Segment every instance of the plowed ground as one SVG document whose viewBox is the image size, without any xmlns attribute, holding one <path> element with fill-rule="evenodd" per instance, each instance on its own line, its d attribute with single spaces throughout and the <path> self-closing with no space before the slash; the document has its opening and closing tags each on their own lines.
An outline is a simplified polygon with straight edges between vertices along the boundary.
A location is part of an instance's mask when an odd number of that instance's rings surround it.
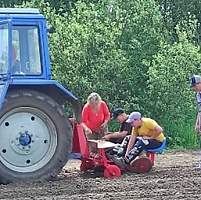
<svg viewBox="0 0 201 200">
<path fill-rule="evenodd" d="M 35 199 L 48 200 L 53 199 L 55 200 L 60 199 L 65 200 L 63 199 L 75 200 L 80 199 L 87 200 L 91 199 L 100 200 L 105 199 L 118 200 L 131 199 L 154 200 L 158 199 L 169 200 L 174 200 L 183 199 L 190 200 L 201 199 L 201 171 L 192 166 L 192 163 L 201 157 L 201 152 L 175 152 L 158 155 L 154 168 L 148 174 L 136 174 L 132 173 L 124 174 L 118 179 L 108 180 L 100 176 L 100 174 L 88 173 L 80 173 L 79 168 L 80 160 L 70 160 L 65 167 L 63 172 L 58 177 L 56 180 L 49 182 L 21 183 L 16 184 L 0 185 L 0 199 L 15 199 L 22 200 Z"/>
</svg>

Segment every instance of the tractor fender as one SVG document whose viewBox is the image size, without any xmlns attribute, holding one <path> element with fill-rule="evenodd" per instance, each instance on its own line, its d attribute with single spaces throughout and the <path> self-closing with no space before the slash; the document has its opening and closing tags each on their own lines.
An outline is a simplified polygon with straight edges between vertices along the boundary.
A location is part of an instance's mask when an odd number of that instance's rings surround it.
<svg viewBox="0 0 201 200">
<path fill-rule="evenodd" d="M 27 89 L 34 90 L 39 92 L 44 93 L 52 98 L 61 105 L 64 105 L 64 103 L 69 103 L 72 105 L 73 111 L 75 115 L 77 122 L 81 122 L 81 113 L 82 107 L 80 102 L 78 98 L 67 89 L 61 85 L 61 84 L 54 80 L 46 80 L 22 79 L 23 80 L 17 79 L 13 79 L 11 83 L 9 85 L 8 91 L 12 89 L 12 90 L 23 89 Z"/>
</svg>

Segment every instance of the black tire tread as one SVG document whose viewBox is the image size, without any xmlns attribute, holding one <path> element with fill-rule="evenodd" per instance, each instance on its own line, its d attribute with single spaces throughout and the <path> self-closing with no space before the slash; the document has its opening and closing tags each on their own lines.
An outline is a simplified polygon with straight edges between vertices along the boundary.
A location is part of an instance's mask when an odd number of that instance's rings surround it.
<svg viewBox="0 0 201 200">
<path fill-rule="evenodd" d="M 21 175 L 20 173 L 19 177 L 15 177 L 9 176 L 11 177 L 1 173 L 5 173 L 1 169 L 1 161 L 0 164 L 0 182 L 5 184 L 11 182 L 39 180 L 50 180 L 51 178 L 55 178 L 55 177 L 61 170 L 68 160 L 67 153 L 69 153 L 71 146 L 72 133 L 72 129 L 70 123 L 64 114 L 63 107 L 50 97 L 46 95 L 36 91 L 32 90 L 10 90 L 5 100 L 3 107 L 6 111 L 6 108 L 10 101 L 14 102 L 22 98 L 23 97 L 43 102 L 44 104 L 48 104 L 49 107 L 59 116 L 61 121 L 62 121 L 67 124 L 63 125 L 62 126 L 66 127 L 67 131 L 66 129 L 67 136 L 62 136 L 67 139 L 64 142 L 66 146 L 66 150 L 67 152 L 60 153 L 60 155 L 55 155 L 57 156 L 54 160 L 53 166 L 49 165 L 47 170 L 42 169 L 47 172 L 41 175 L 40 172 L 37 176 L 37 173 L 33 172 L 34 173 L 33 177 L 31 174 L 33 173 L 27 173 L 27 178 L 26 175 Z M 2 116 L 2 112 L 0 112 L 0 119 Z M 55 160 L 57 160 L 56 164 Z M 5 115 L 5 110 L 4 113 Z"/>
</svg>

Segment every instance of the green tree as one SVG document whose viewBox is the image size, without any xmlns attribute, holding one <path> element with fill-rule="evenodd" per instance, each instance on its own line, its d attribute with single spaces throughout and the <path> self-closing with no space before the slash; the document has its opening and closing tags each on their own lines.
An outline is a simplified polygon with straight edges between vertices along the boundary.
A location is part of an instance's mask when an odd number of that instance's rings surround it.
<svg viewBox="0 0 201 200">
<path fill-rule="evenodd" d="M 191 146 L 196 145 L 197 140 L 195 135 L 193 135 L 194 130 L 193 129 L 195 121 L 195 110 L 194 97 L 193 93 L 190 88 L 189 79 L 193 73 L 201 74 L 201 55 L 199 52 L 199 48 L 188 42 L 187 38 L 187 34 L 179 32 L 179 42 L 175 42 L 172 46 L 168 44 L 163 46 L 160 52 L 155 56 L 149 69 L 149 98 L 150 100 L 148 106 L 153 109 L 151 112 L 155 118 L 159 119 L 165 127 L 166 132 L 170 134 L 169 136 L 173 143 L 182 146 Z M 173 133 L 172 135 L 169 133 Z"/>
<path fill-rule="evenodd" d="M 70 12 L 60 15 L 55 13 L 55 10 L 48 9 L 47 3 L 38 1 L 35 1 L 35 5 L 37 5 L 47 17 L 49 23 L 55 27 L 56 32 L 50 36 L 50 46 L 54 77 L 66 85 L 83 99 L 92 91 L 97 91 L 109 102 L 111 107 L 117 106 L 124 106 L 129 112 L 135 109 L 148 112 L 146 107 L 147 77 L 147 73 L 148 67 L 143 63 L 151 62 L 152 56 L 157 53 L 160 46 L 160 42 L 163 38 L 164 33 L 162 32 L 163 28 L 161 25 L 161 17 L 159 9 L 154 0 L 139 1 L 110 1 L 106 0 L 98 3 L 94 3 L 78 1 Z"/>
<path fill-rule="evenodd" d="M 162 15 L 163 15 L 163 21 L 169 33 L 172 37 L 173 42 L 178 40 L 178 36 L 176 30 L 176 26 L 180 24 L 181 25 L 185 28 L 185 30 L 189 30 L 192 28 L 192 24 L 196 23 L 194 27 L 197 29 L 193 30 L 193 31 L 197 30 L 194 33 L 193 40 L 198 43 L 199 43 L 200 46 L 201 32 L 201 26 L 200 28 L 201 18 L 200 14 L 201 6 L 201 1 L 197 0 L 157 0 L 160 6 L 160 10 Z"/>
<path fill-rule="evenodd" d="M 115 78 L 120 76 L 122 68 L 126 68 L 127 62 L 125 54 L 118 46 L 116 42 L 121 33 L 121 26 L 111 19 L 110 15 L 104 2 L 100 5 L 90 4 L 79 2 L 74 9 L 71 10 L 71 13 L 58 19 L 55 24 L 57 32 L 50 37 L 53 65 L 53 72 L 56 78 L 60 80 L 71 88 L 80 96 L 86 99 L 86 97 L 90 92 L 95 91 L 99 93 L 109 102 L 114 99 L 118 89 L 115 83 Z M 60 46 L 57 45 L 59 42 Z"/>
<path fill-rule="evenodd" d="M 160 42 L 163 41 L 166 36 L 166 33 L 162 25 L 161 20 L 161 16 L 158 5 L 153 0 L 149 0 L 142 1 L 138 0 L 136 1 L 119 1 L 121 9 L 122 29 L 122 34 L 119 40 L 120 45 L 122 49 L 126 52 L 126 57 L 129 61 L 128 66 L 122 74 L 123 79 L 125 83 L 124 84 L 123 93 L 126 95 L 127 99 L 125 103 L 130 111 L 135 110 L 139 110 L 146 114 L 149 114 L 149 110 L 146 105 L 147 97 L 147 75 L 148 67 L 144 64 L 147 62 L 151 62 L 153 56 L 157 53 L 160 48 Z"/>
</svg>

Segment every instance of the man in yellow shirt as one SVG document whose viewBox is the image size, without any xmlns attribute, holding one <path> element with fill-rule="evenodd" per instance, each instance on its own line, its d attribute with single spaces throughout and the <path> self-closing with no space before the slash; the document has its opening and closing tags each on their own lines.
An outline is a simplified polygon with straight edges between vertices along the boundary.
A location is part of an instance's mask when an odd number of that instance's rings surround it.
<svg viewBox="0 0 201 200">
<path fill-rule="evenodd" d="M 129 116 L 128 120 L 125 122 L 131 123 L 132 128 L 133 126 L 131 137 L 128 144 L 125 156 L 124 159 L 122 156 L 121 158 L 115 157 L 113 160 L 115 164 L 116 164 L 123 169 L 124 169 L 128 166 L 126 165 L 132 164 L 135 160 L 136 157 L 144 150 L 148 149 L 152 149 L 160 147 L 163 142 L 165 138 L 163 133 L 163 129 L 159 126 L 157 122 L 150 118 L 143 118 L 139 112 L 132 112 Z"/>
</svg>

